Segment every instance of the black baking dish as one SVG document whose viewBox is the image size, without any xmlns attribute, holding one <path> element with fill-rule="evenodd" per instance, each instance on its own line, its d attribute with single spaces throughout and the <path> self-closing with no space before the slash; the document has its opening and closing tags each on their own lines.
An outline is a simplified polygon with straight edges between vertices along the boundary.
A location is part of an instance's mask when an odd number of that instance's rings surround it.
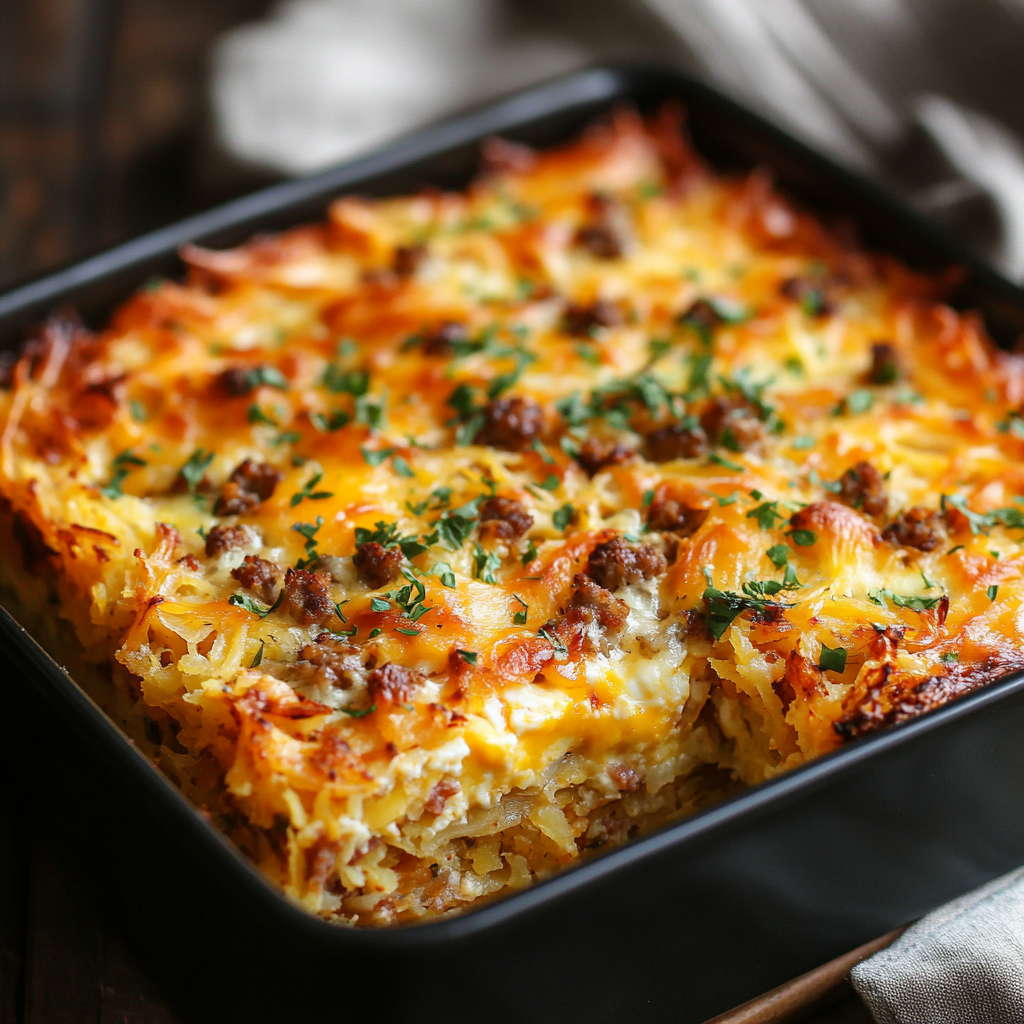
<svg viewBox="0 0 1024 1024">
<path fill-rule="evenodd" d="M 59 714 L 46 743 L 66 730 L 76 738 L 46 747 L 51 767 L 68 759 L 74 771 L 53 770 L 36 799 L 57 801 L 65 814 L 57 835 L 88 827 L 94 869 L 104 872 L 141 954 L 159 972 L 188 1020 L 296 1021 L 371 1014 L 382 1020 L 589 1021 L 704 1020 L 903 923 L 1024 861 L 1024 678 L 1015 675 L 912 722 L 848 745 L 835 753 L 499 903 L 444 921 L 385 931 L 361 931 L 330 925 L 299 910 L 269 885 L 138 752 L 8 614 L 0 609 L 0 642 L 20 672 L 9 685 L 31 703 L 24 720 L 49 735 L 46 715 Z M 684 102 L 697 148 L 721 169 L 767 165 L 785 189 L 816 210 L 853 219 L 868 242 L 924 269 L 966 268 L 955 302 L 981 311 L 994 335 L 1006 343 L 1024 332 L 1024 294 L 957 248 L 871 184 L 839 168 L 716 93 L 676 73 L 651 69 L 613 68 L 580 72 L 414 134 L 371 156 L 308 179 L 277 186 L 107 252 L 0 296 L 0 344 L 12 348 L 51 309 L 70 304 L 95 323 L 153 274 L 178 274 L 177 248 L 188 241 L 219 247 L 321 216 L 329 200 L 340 192 L 383 194 L 466 183 L 477 166 L 480 140 L 495 133 L 540 146 L 564 141 L 613 105 L 626 102 L 648 111 L 669 97 Z"/>
</svg>

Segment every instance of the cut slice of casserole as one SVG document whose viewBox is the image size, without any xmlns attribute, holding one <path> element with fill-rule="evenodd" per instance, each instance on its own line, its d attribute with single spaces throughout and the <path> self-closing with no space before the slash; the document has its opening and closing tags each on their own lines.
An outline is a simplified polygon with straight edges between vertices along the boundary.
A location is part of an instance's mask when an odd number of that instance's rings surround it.
<svg viewBox="0 0 1024 1024">
<path fill-rule="evenodd" d="M 464 193 L 334 202 L 328 220 L 222 252 L 188 248 L 186 282 L 156 281 L 135 294 L 98 334 L 57 316 L 26 347 L 0 394 L 3 517 L 13 539 L 0 554 L 9 602 L 143 749 L 295 900 L 329 919 L 373 926 L 451 913 L 534 881 L 599 850 L 1022 667 L 1024 436 L 1022 359 L 993 348 L 979 320 L 942 304 L 943 283 L 866 253 L 775 193 L 766 174 L 718 177 L 691 151 L 669 111 L 647 123 L 626 112 L 550 154 L 495 140 L 484 148 L 484 175 Z"/>
</svg>

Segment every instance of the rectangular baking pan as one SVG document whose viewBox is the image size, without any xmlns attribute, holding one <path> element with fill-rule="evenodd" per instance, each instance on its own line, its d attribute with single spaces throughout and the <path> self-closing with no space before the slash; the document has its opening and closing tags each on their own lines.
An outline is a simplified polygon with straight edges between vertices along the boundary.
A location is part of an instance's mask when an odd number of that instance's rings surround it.
<svg viewBox="0 0 1024 1024">
<path fill-rule="evenodd" d="M 713 808 L 479 910 L 422 925 L 372 932 L 330 925 L 290 904 L 162 777 L 10 615 L 0 608 L 0 642 L 8 659 L 7 706 L 17 725 L 12 757 L 51 836 L 98 876 L 136 951 L 161 979 L 186 1020 L 290 1021 L 346 1019 L 370 1012 L 379 1020 L 553 1022 L 702 1021 L 843 953 L 1024 862 L 1024 678 L 1017 674 L 916 720 L 861 740 Z M 567 140 L 599 115 L 624 102 L 649 111 L 668 98 L 684 102 L 697 149 L 722 170 L 768 166 L 784 189 L 825 216 L 842 215 L 858 225 L 866 241 L 926 270 L 965 269 L 955 304 L 977 309 L 1003 344 L 1024 334 L 1024 295 L 872 185 L 835 165 L 710 89 L 671 71 L 616 66 L 579 72 L 413 134 L 366 158 L 303 180 L 276 186 L 86 260 L 0 296 L 0 346 L 12 347 L 52 308 L 71 305 L 94 325 L 153 274 L 180 274 L 177 250 L 186 241 L 221 247 L 322 216 L 329 199 L 343 192 L 383 195 L 430 185 L 461 187 L 477 169 L 480 140 L 494 133 L 544 147 Z"/>
</svg>

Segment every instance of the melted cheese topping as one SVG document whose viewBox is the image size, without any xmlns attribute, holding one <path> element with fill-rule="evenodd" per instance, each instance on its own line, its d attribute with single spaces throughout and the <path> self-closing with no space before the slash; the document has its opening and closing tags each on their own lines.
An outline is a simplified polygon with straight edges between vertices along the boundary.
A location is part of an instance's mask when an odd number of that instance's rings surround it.
<svg viewBox="0 0 1024 1024">
<path fill-rule="evenodd" d="M 329 918 L 378 924 L 437 915 L 527 884 L 594 848 L 649 827 L 1021 667 L 1024 387 L 1020 358 L 995 351 L 978 319 L 941 304 L 941 284 L 850 246 L 773 191 L 764 175 L 718 178 L 699 161 L 665 117 L 648 126 L 624 114 L 563 150 L 542 154 L 494 143 L 488 173 L 465 193 L 334 202 L 328 221 L 223 252 L 189 249 L 187 282 L 158 281 L 129 300 L 99 335 L 57 318 L 26 349 L 0 402 L 1 485 L 20 544 L 3 552 L 5 576 L 26 606 L 73 622 L 83 678 L 97 665 L 116 666 L 103 702 L 157 761 L 298 901 Z"/>
</svg>

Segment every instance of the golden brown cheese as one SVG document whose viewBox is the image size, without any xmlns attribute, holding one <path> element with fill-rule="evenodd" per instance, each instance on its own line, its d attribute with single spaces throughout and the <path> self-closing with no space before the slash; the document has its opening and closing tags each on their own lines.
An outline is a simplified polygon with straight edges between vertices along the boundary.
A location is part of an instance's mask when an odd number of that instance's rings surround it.
<svg viewBox="0 0 1024 1024">
<path fill-rule="evenodd" d="M 942 304 L 943 284 L 856 249 L 774 192 L 765 174 L 718 178 L 690 151 L 668 113 L 647 125 L 624 113 L 565 149 L 543 154 L 498 141 L 485 148 L 485 175 L 465 193 L 334 202 L 328 220 L 224 252 L 186 249 L 187 282 L 158 281 L 133 296 L 98 335 L 57 317 L 26 348 L 0 401 L 0 483 L 17 544 L 3 550 L 4 577 L 23 609 L 137 741 L 295 899 L 327 918 L 376 925 L 447 913 L 528 884 L 596 849 L 786 770 L 875 728 L 900 721 L 1021 667 L 1024 387 L 1021 358 L 996 351 L 978 319 Z M 53 597 L 77 637 L 75 654 L 53 618 Z"/>
</svg>

